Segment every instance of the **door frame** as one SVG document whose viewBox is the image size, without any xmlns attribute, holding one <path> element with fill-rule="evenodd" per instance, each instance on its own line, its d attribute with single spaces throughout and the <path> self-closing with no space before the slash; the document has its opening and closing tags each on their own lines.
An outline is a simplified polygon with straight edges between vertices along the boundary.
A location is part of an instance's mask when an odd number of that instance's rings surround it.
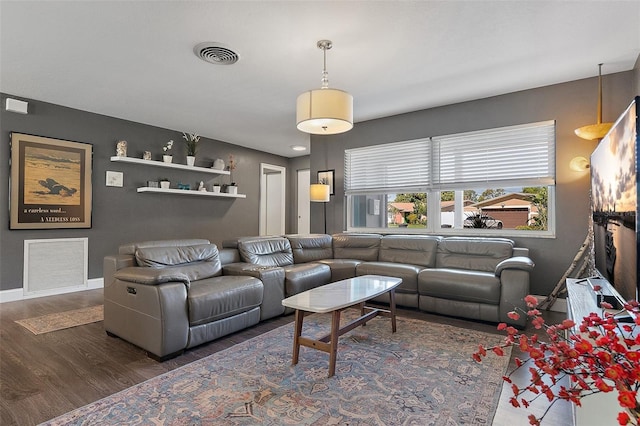
<svg viewBox="0 0 640 426">
<path fill-rule="evenodd" d="M 267 200 L 266 194 L 267 188 L 267 175 L 275 173 L 281 174 L 281 208 L 282 214 L 280 219 L 281 223 L 282 234 L 286 233 L 286 167 L 274 165 L 266 163 L 260 163 L 260 192 L 259 235 L 265 235 L 267 219 L 267 208 L 266 210 Z"/>
</svg>

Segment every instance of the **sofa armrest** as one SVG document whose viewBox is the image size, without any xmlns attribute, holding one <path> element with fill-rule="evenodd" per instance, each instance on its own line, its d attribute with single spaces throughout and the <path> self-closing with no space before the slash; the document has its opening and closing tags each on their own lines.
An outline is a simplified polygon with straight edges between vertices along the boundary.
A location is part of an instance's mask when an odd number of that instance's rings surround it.
<svg viewBox="0 0 640 426">
<path fill-rule="evenodd" d="M 131 267 L 129 267 L 118 271 L 114 274 L 114 278 L 124 281 L 147 285 L 156 285 L 169 282 L 183 282 L 188 288 L 190 284 L 190 281 L 187 275 L 177 270 L 170 268 Z"/>
<path fill-rule="evenodd" d="M 136 261 L 134 255 L 111 255 L 105 257 L 103 261 L 103 273 L 104 285 L 105 287 L 111 284 L 114 278 L 114 274 L 119 270 L 124 268 L 136 266 Z"/>
<path fill-rule="evenodd" d="M 234 263 L 223 266 L 223 275 L 240 275 L 251 276 L 260 279 L 264 285 L 263 300 L 260 309 L 260 321 L 280 315 L 284 313 L 284 306 L 281 304 L 285 294 L 285 272 L 284 268 L 275 266 L 263 266 L 247 263 Z"/>
<path fill-rule="evenodd" d="M 529 258 L 520 256 L 518 257 L 513 257 L 506 259 L 502 261 L 496 266 L 495 273 L 495 277 L 500 277 L 503 271 L 507 269 L 516 269 L 531 272 L 535 265 L 533 261 Z"/>
</svg>

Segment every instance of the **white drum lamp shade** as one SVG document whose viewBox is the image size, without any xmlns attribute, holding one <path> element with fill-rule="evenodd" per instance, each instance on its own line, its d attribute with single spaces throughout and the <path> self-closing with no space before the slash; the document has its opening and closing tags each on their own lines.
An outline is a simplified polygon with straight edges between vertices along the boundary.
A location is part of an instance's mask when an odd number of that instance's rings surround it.
<svg viewBox="0 0 640 426">
<path fill-rule="evenodd" d="M 304 132 L 312 134 L 321 134 L 328 135 L 342 133 L 353 129 L 353 96 L 342 90 L 326 88 L 322 88 L 305 92 L 298 96 L 297 100 L 296 119 L 298 129 Z"/>
<path fill-rule="evenodd" d="M 330 202 L 330 186 L 325 184 L 310 184 L 310 201 L 315 202 Z"/>
</svg>

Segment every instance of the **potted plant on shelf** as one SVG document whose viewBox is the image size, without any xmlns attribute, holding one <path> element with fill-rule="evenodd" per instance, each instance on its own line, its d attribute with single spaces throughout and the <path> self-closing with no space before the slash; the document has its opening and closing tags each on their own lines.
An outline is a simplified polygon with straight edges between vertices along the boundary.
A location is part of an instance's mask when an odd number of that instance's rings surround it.
<svg viewBox="0 0 640 426">
<path fill-rule="evenodd" d="M 170 182 L 168 178 L 160 178 L 160 187 L 163 189 L 169 189 L 170 187 Z"/>
<path fill-rule="evenodd" d="M 170 152 L 173 146 L 173 140 L 169 140 L 162 148 L 163 152 L 163 162 L 167 163 L 171 163 L 172 161 L 172 156 Z"/>
<path fill-rule="evenodd" d="M 537 334 L 529 336 L 504 323 L 498 324 L 498 329 L 505 331 L 507 335 L 502 345 L 486 348 L 481 345 L 472 357 L 479 363 L 490 351 L 499 356 L 505 356 L 504 348 L 515 346 L 528 355 L 527 360 L 515 359 L 516 368 L 502 378 L 510 384 L 513 395 L 509 402 L 515 407 L 528 407 L 534 399 L 545 396 L 550 403 L 541 417 L 530 414 L 528 418 L 531 425 L 539 425 L 553 404 L 559 400 L 570 401 L 580 408 L 582 398 L 596 393 L 617 391 L 617 399 L 622 411 L 618 412 L 617 420 L 620 425 L 638 425 L 640 420 L 640 405 L 637 399 L 637 394 L 640 387 L 640 336 L 635 329 L 640 323 L 640 313 L 638 301 L 625 303 L 624 308 L 633 315 L 632 323 L 620 323 L 613 314 L 605 311 L 603 316 L 593 313 L 583 319 L 578 326 L 569 318 L 556 325 L 547 325 L 537 307 L 537 299 L 530 295 L 524 299 L 529 309 L 525 314 L 532 319 L 532 323 L 536 329 L 544 329 L 547 341 L 542 341 Z M 515 371 L 527 367 L 531 377 L 524 387 L 511 378 Z M 514 319 L 519 318 L 520 313 L 513 311 L 507 315 Z M 566 377 L 570 380 L 568 387 L 561 384 L 560 380 Z M 611 310 L 612 305 L 601 301 L 601 307 Z M 597 292 L 601 289 L 593 288 Z"/>
<path fill-rule="evenodd" d="M 233 170 L 235 170 L 237 165 L 235 161 L 233 154 L 229 155 L 229 161 L 228 168 L 230 173 L 229 178 L 230 176 L 230 183 L 227 187 L 227 193 L 232 194 L 237 194 L 237 188 L 236 184 L 233 179 Z"/>
<path fill-rule="evenodd" d="M 194 166 L 195 162 L 195 157 L 197 149 L 197 145 L 200 139 L 200 136 L 194 133 L 183 133 L 183 139 L 185 139 L 185 143 L 187 151 L 187 165 Z"/>
</svg>

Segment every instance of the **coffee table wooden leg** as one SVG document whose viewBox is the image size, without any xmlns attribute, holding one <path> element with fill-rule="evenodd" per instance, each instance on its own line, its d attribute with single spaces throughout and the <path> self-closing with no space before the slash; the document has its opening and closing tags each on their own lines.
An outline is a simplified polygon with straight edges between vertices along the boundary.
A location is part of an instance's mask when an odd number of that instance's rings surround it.
<svg viewBox="0 0 640 426">
<path fill-rule="evenodd" d="M 331 334 L 330 341 L 330 349 L 329 372 L 328 377 L 332 377 L 335 373 L 337 353 L 337 349 L 339 336 L 340 320 L 340 310 L 336 310 L 332 312 Z"/>
<path fill-rule="evenodd" d="M 391 289 L 389 292 L 390 300 L 390 312 L 392 327 L 392 332 L 395 333 L 396 331 L 396 314 L 395 293 L 395 289 Z"/>
<path fill-rule="evenodd" d="M 300 343 L 299 340 L 301 335 L 304 316 L 304 311 L 300 310 L 296 310 L 295 313 L 294 339 L 293 342 L 293 350 L 292 365 L 296 365 L 298 363 L 300 347 Z"/>
</svg>

